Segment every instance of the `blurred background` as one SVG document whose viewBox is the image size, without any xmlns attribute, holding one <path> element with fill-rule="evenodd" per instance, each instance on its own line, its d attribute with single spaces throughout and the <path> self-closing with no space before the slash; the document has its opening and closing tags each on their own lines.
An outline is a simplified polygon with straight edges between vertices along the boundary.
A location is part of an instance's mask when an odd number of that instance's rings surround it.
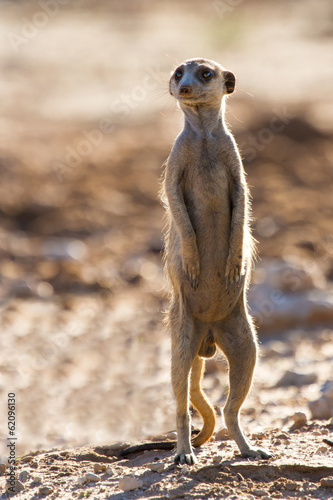
<svg viewBox="0 0 333 500">
<path fill-rule="evenodd" d="M 167 299 L 161 262 L 163 213 L 158 197 L 162 166 L 182 125 L 182 116 L 168 92 L 169 73 L 186 58 L 203 57 L 212 58 L 237 75 L 237 89 L 227 102 L 227 119 L 241 150 L 253 199 L 253 232 L 260 252 L 249 299 L 263 348 L 256 384 L 244 408 L 245 427 L 253 432 L 259 426 L 283 425 L 294 411 L 303 410 L 309 419 L 332 417 L 333 301 L 332 173 L 333 145 L 333 6 L 330 0 L 279 1 L 231 0 L 169 2 L 141 0 L 78 0 L 0 1 L 0 301 L 0 409 L 6 414 L 7 393 L 16 392 L 19 453 L 45 448 L 141 439 L 175 429 L 174 406 L 169 377 L 169 338 L 162 321 Z M 222 357 L 209 361 L 204 387 L 215 405 L 224 405 L 227 387 L 226 364 Z M 6 440 L 2 440 L 2 455 L 6 454 Z M 3 419 L 3 437 L 8 433 Z"/>
</svg>

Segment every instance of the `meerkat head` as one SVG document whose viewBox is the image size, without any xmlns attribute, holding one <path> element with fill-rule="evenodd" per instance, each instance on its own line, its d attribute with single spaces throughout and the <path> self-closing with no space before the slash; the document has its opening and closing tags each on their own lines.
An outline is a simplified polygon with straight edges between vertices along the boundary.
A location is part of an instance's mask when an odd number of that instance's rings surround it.
<svg viewBox="0 0 333 500">
<path fill-rule="evenodd" d="M 175 97 L 181 106 L 196 106 L 201 105 L 213 107 L 220 107 L 222 99 L 225 95 L 231 94 L 235 88 L 235 77 L 233 73 L 224 69 L 221 65 L 211 60 L 198 58 L 185 61 L 175 69 L 170 78 L 169 87 L 170 94 Z"/>
</svg>

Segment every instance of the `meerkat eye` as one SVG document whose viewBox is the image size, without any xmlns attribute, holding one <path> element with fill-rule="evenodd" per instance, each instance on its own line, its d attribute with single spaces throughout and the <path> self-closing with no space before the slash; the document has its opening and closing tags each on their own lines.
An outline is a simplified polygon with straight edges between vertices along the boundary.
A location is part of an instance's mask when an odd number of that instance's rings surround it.
<svg viewBox="0 0 333 500">
<path fill-rule="evenodd" d="M 176 80 L 180 80 L 181 79 L 183 74 L 181 70 L 177 70 L 175 73 L 175 78 Z"/>
<path fill-rule="evenodd" d="M 211 71 L 207 70 L 205 70 L 202 72 L 202 76 L 205 80 L 209 80 L 212 76 L 212 75 Z"/>
</svg>

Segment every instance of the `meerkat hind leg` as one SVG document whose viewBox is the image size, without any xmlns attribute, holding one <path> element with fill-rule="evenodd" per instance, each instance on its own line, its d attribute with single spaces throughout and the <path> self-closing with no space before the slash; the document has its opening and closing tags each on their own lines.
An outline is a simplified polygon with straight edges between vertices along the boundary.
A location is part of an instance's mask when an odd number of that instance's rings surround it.
<svg viewBox="0 0 333 500">
<path fill-rule="evenodd" d="M 195 335 L 193 319 L 183 311 L 181 322 L 179 319 L 178 310 L 176 314 L 171 315 L 172 350 L 171 371 L 172 384 L 176 402 L 177 410 L 177 451 L 174 459 L 175 463 L 192 465 L 196 462 L 191 443 L 191 435 L 189 405 L 190 377 L 191 368 L 199 346 L 201 336 Z"/>
<path fill-rule="evenodd" d="M 244 313 L 238 310 L 238 314 L 233 314 L 216 333 L 216 339 L 219 346 L 226 356 L 229 364 L 229 394 L 223 411 L 225 421 L 230 437 L 235 440 L 243 457 L 261 458 L 267 459 L 273 455 L 262 449 L 258 449 L 252 446 L 243 434 L 239 420 L 239 415 L 240 409 L 247 396 L 252 384 L 253 375 L 257 359 L 257 344 L 255 332 L 250 322 L 246 317 Z"/>
</svg>

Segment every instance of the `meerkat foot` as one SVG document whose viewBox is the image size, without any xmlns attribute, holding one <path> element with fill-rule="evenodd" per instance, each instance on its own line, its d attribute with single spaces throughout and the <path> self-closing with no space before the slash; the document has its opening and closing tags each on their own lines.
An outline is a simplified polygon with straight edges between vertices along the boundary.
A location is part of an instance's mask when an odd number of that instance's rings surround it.
<svg viewBox="0 0 333 500">
<path fill-rule="evenodd" d="M 259 458 L 264 459 L 266 460 L 271 458 L 275 455 L 263 449 L 257 449 L 251 448 L 246 451 L 242 453 L 241 452 L 242 457 L 247 458 Z"/>
<path fill-rule="evenodd" d="M 184 464 L 188 465 L 192 465 L 196 463 L 196 458 L 193 452 L 189 453 L 178 453 L 174 458 L 174 463 L 177 464 L 183 465 Z"/>
</svg>

